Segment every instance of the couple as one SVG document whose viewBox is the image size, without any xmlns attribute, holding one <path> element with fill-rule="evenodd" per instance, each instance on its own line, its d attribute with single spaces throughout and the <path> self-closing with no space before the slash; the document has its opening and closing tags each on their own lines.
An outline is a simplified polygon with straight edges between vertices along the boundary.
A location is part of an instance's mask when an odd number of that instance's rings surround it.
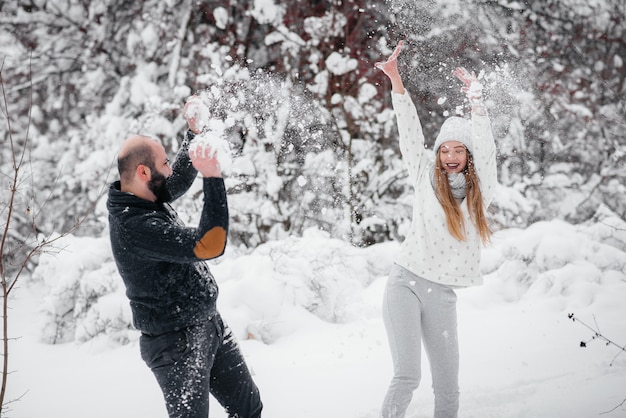
<svg viewBox="0 0 626 418">
<path fill-rule="evenodd" d="M 260 395 L 234 337 L 216 309 L 218 288 L 208 267 L 204 261 L 223 255 L 228 234 L 228 210 L 225 186 L 216 156 L 190 147 L 190 142 L 200 131 L 200 122 L 188 107 L 194 105 L 192 100 L 186 103 L 185 114 L 189 127 L 175 160 L 171 165 L 162 145 L 149 137 L 138 135 L 128 137 L 118 153 L 119 180 L 110 186 L 107 204 L 113 253 L 131 305 L 134 326 L 141 332 L 140 349 L 142 358 L 152 370 L 163 392 L 169 417 L 206 418 L 209 413 L 209 393 L 214 396 L 231 417 L 254 418 L 261 416 L 262 404 Z M 404 88 L 396 65 L 401 42 L 387 62 L 376 64 L 390 79 L 400 138 L 400 145 L 415 192 L 413 222 L 390 276 L 385 293 L 383 312 L 394 365 L 394 375 L 382 407 L 383 418 L 403 417 L 420 379 L 420 354 L 423 341 L 430 360 L 435 396 L 435 418 L 456 417 L 458 409 L 458 353 L 455 288 L 481 284 L 479 258 L 481 242 L 486 242 L 490 234 L 484 211 L 493 195 L 496 182 L 495 148 L 489 122 L 475 77 L 463 69 L 456 69 L 455 74 L 463 83 L 473 105 L 473 121 L 452 117 L 445 121 L 435 143 L 436 160 L 432 162 L 424 148 L 424 138 L 416 110 Z M 198 172 L 202 175 L 204 202 L 198 227 L 185 226 L 169 203 L 183 195 L 195 180 Z"/>
</svg>

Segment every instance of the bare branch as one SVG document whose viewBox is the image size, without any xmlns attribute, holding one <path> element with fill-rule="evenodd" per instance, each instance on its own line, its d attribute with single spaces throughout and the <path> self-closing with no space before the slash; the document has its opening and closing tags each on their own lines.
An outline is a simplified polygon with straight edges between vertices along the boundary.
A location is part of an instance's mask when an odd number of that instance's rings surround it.
<svg viewBox="0 0 626 418">
<path fill-rule="evenodd" d="M 622 402 L 613 408 L 611 410 L 600 413 L 600 415 L 610 414 L 611 413 L 621 408 L 621 410 L 625 410 L 624 407 L 626 403 L 626 399 L 625 398 Z"/>
<path fill-rule="evenodd" d="M 621 350 L 610 363 L 610 366 L 612 366 L 616 357 L 623 352 L 626 352 L 626 345 L 621 346 L 603 335 L 600 332 L 596 321 L 596 328 L 591 327 L 579 319 L 575 317 L 573 313 L 568 314 L 568 318 L 574 322 L 578 322 L 590 330 L 594 333 L 590 341 L 581 341 L 580 346 L 582 347 L 586 347 L 588 342 L 598 339 L 604 341 L 608 347 L 608 345 L 613 345 L 617 347 Z M 594 319 L 595 322 L 595 316 Z"/>
<path fill-rule="evenodd" d="M 33 192 L 37 190 L 31 174 L 24 180 L 21 171 L 29 168 L 31 161 L 27 158 L 30 141 L 29 134 L 30 130 L 33 98 L 32 77 L 30 83 L 30 105 L 28 111 L 28 122 L 25 131 L 25 139 L 19 151 L 13 135 L 7 97 L 2 70 L 4 66 L 4 59 L 0 67 L 0 85 L 8 130 L 8 134 L 11 156 L 12 174 L 7 176 L 9 184 L 9 198 L 3 213 L 4 224 L 2 230 L 2 238 L 0 242 L 0 280 L 2 303 L 2 335 L 1 340 L 2 350 L 0 354 L 2 358 L 2 366 L 0 398 L 0 417 L 6 411 L 5 406 L 21 398 L 5 402 L 7 386 L 9 354 L 9 342 L 13 339 L 9 337 L 8 302 L 9 297 L 20 277 L 33 258 L 42 253 L 55 249 L 55 244 L 65 237 L 77 230 L 80 226 L 95 209 L 96 204 L 105 191 L 104 186 L 83 217 L 77 220 L 69 229 L 55 236 L 51 233 L 41 237 L 35 222 L 42 213 L 43 207 L 38 210 L 31 210 L 30 205 L 27 205 L 28 219 L 15 211 L 16 207 L 16 197 L 20 197 L 20 191 L 25 181 L 30 180 L 28 186 Z M 19 220 L 30 221 L 31 230 L 23 239 L 18 247 L 27 252 L 17 264 L 17 271 L 11 273 L 11 278 L 7 270 L 7 261 L 14 251 L 8 251 L 9 240 L 14 234 L 11 228 L 14 224 L 20 224 Z M 32 235 L 33 239 L 32 248 L 28 249 L 28 239 Z M 44 205 L 52 199 L 52 193 L 45 200 Z M 30 166 L 31 173 L 34 169 Z M 32 65 L 30 69 L 32 75 Z"/>
</svg>

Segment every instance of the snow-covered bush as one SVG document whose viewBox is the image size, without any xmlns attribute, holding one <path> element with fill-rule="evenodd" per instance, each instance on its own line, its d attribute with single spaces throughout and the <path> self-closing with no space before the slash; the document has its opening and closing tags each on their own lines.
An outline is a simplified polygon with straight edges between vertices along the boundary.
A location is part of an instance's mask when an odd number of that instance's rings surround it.
<svg viewBox="0 0 626 418">
<path fill-rule="evenodd" d="M 399 249 L 399 242 L 391 241 L 360 248 L 330 236 L 328 232 L 310 228 L 300 237 L 292 236 L 267 242 L 251 251 L 233 247 L 220 259 L 209 263 L 221 289 L 217 306 L 240 339 L 253 338 L 271 344 L 304 328 L 309 330 L 321 322 L 346 323 L 380 317 L 381 299 L 371 297 L 379 294 Z M 593 218 L 583 224 L 575 225 L 560 220 L 536 222 L 525 229 L 510 228 L 498 231 L 494 236 L 492 244 L 483 251 L 482 269 L 485 276 L 485 287 L 478 290 L 486 295 L 494 294 L 505 302 L 514 303 L 523 298 L 552 301 L 561 310 L 591 306 L 603 285 L 626 283 L 626 222 L 603 206 Z M 87 238 L 69 237 L 65 240 L 66 248 L 57 255 L 43 255 L 32 280 L 50 289 L 42 307 L 46 320 L 42 338 L 48 342 L 86 341 L 99 335 L 119 345 L 138 338 L 131 325 L 130 311 L 122 282 L 111 256 L 108 238 Z"/>
<path fill-rule="evenodd" d="M 394 252 L 398 248 L 396 243 L 379 244 L 365 248 L 358 248 L 345 241 L 331 238 L 328 233 L 315 229 L 307 229 L 302 237 L 291 237 L 261 245 L 249 254 L 227 259 L 213 268 L 221 288 L 218 306 L 228 313 L 227 318 L 235 332 L 242 338 L 251 337 L 270 343 L 285 335 L 296 332 L 301 321 L 315 322 L 311 314 L 319 320 L 342 323 L 358 320 L 362 315 L 379 316 L 379 310 L 371 311 L 364 297 L 368 288 L 376 279 L 387 274 L 391 267 Z"/>
<path fill-rule="evenodd" d="M 513 302 L 527 296 L 563 297 L 562 302 L 571 307 L 586 307 L 592 303 L 599 286 L 616 281 L 626 282 L 626 222 L 605 207 L 601 207 L 592 219 L 582 224 L 574 225 L 560 220 L 536 222 L 524 230 L 512 229 L 498 231 L 493 238 L 493 246 L 484 250 L 482 271 L 487 274 L 487 283 L 491 280 L 499 282 L 498 291 L 505 300 Z"/>
<path fill-rule="evenodd" d="M 534 217 L 533 213 L 539 208 L 540 203 L 526 197 L 514 187 L 508 187 L 498 183 L 494 199 L 488 210 L 490 222 L 494 231 L 506 228 L 522 228 L 528 226 L 528 221 Z"/>
<path fill-rule="evenodd" d="M 61 240 L 62 250 L 55 254 L 43 254 L 30 280 L 47 287 L 48 293 L 41 307 L 45 320 L 42 332 L 42 340 L 54 344 L 75 341 L 83 342 L 104 334 L 112 340 L 119 343 L 125 343 L 137 337 L 132 330 L 129 304 L 124 294 L 124 285 L 113 260 L 108 238 L 75 237 L 70 235 Z"/>
</svg>

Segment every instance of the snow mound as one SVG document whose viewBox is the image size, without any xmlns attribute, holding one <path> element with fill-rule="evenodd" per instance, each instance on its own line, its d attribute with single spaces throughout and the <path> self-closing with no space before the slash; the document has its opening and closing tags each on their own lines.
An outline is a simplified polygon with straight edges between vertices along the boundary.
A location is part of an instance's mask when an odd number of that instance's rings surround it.
<svg viewBox="0 0 626 418">
<path fill-rule="evenodd" d="M 224 256 L 209 264 L 220 286 L 219 309 L 239 339 L 255 339 L 270 345 L 292 336 L 309 334 L 323 328 L 381 319 L 381 298 L 387 277 L 399 248 L 399 242 L 388 242 L 360 248 L 318 229 L 307 229 L 301 237 L 292 236 L 268 242 L 243 254 L 237 249 L 229 248 Z M 541 303 L 558 316 L 573 311 L 589 312 L 622 309 L 626 283 L 626 222 L 603 206 L 587 223 L 576 225 L 557 220 L 536 223 L 525 229 L 504 229 L 494 235 L 492 245 L 483 251 L 482 268 L 486 285 L 461 291 L 465 301 L 480 311 L 486 311 L 498 304 Z M 61 243 L 65 249 L 57 255 L 43 254 L 31 280 L 43 282 L 49 290 L 42 308 L 46 321 L 42 338 L 49 343 L 90 340 L 100 335 L 122 345 L 137 338 L 132 329 L 128 302 L 111 254 L 108 236 L 93 238 L 67 236 Z"/>
<path fill-rule="evenodd" d="M 562 308 L 572 309 L 590 306 L 609 284 L 626 284 L 626 222 L 604 207 L 600 207 L 593 219 L 583 224 L 575 225 L 558 220 L 538 222 L 523 230 L 512 229 L 500 231 L 494 235 L 493 246 L 483 252 L 483 272 L 488 274 L 489 279 L 497 280 L 497 293 L 508 303 L 539 296 L 557 298 Z"/>
<path fill-rule="evenodd" d="M 42 282 L 49 290 L 40 308 L 44 317 L 41 336 L 42 341 L 53 344 L 63 343 L 73 341 L 85 342 L 103 334 L 114 342 L 121 344 L 127 343 L 135 338 L 131 323 L 131 315 L 130 308 L 125 296 L 123 283 L 113 260 L 108 238 L 77 237 L 70 235 L 60 240 L 63 250 L 56 253 L 46 253 L 42 254 L 30 280 L 37 283 Z"/>
<path fill-rule="evenodd" d="M 380 244 L 366 248 L 357 248 L 344 241 L 331 238 L 326 232 L 310 228 L 300 237 L 292 237 L 263 244 L 247 255 L 225 260 L 213 269 L 220 284 L 220 297 L 218 304 L 221 310 L 228 313 L 228 322 L 240 338 L 253 338 L 269 343 L 296 332 L 307 332 L 319 321 L 335 323 L 345 323 L 380 315 L 380 300 L 368 298 L 368 287 L 390 270 L 397 243 Z"/>
</svg>

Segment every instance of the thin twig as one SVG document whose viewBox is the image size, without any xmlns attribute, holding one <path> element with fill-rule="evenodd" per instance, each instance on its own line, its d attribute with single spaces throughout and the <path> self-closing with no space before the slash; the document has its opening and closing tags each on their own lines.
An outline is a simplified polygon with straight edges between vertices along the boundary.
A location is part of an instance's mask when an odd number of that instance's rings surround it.
<svg viewBox="0 0 626 418">
<path fill-rule="evenodd" d="M 626 351 L 626 346 L 621 346 L 601 334 L 599 330 L 600 328 L 594 314 L 593 318 L 596 325 L 596 329 L 593 328 L 574 316 L 574 313 L 568 314 L 568 318 L 574 322 L 578 322 L 590 330 L 594 333 L 592 340 L 597 338 L 605 341 L 607 346 L 610 345 L 614 345 L 620 349 L 609 364 L 611 366 L 613 365 L 617 357 L 625 351 Z M 602 415 L 609 414 L 623 407 L 626 403 L 626 398 L 622 402 L 610 410 L 600 413 Z M 586 347 L 586 342 L 582 341 L 580 344 L 581 347 Z"/>
<path fill-rule="evenodd" d="M 619 408 L 623 407 L 626 403 L 626 399 L 624 399 L 621 403 L 617 405 L 612 409 L 611 410 L 600 413 L 600 415 L 608 414 L 613 412 L 617 410 Z"/>
<path fill-rule="evenodd" d="M 597 320 L 596 325 L 597 329 L 595 329 L 579 319 L 575 317 L 573 313 L 568 314 L 568 318 L 574 322 L 578 322 L 590 330 L 594 333 L 592 340 L 599 339 L 605 341 L 607 346 L 609 345 L 613 345 L 617 347 L 621 350 L 610 363 L 612 367 L 616 357 L 623 352 L 626 352 L 626 345 L 622 346 L 618 344 L 601 334 L 597 325 Z M 580 344 L 581 347 L 586 347 L 586 342 L 582 341 Z M 594 320 L 595 322 L 595 315 Z"/>
</svg>

